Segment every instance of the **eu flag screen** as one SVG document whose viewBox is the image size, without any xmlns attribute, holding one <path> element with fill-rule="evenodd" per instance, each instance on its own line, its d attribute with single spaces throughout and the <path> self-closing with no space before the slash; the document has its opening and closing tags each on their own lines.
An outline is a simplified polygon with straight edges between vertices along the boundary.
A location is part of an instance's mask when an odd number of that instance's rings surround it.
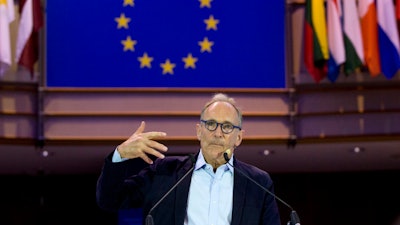
<svg viewBox="0 0 400 225">
<path fill-rule="evenodd" d="M 232 0 L 101 0 L 92 1 L 71 0 L 46 0 L 46 87 L 126 87 L 155 88 L 159 87 L 180 88 L 286 88 L 285 48 L 285 0 L 250 0 L 246 1 Z"/>
</svg>

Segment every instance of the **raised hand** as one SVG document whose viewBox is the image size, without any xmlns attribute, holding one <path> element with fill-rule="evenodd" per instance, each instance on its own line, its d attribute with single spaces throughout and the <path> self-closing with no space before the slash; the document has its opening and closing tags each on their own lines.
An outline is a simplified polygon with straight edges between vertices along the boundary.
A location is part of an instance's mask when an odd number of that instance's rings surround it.
<svg viewBox="0 0 400 225">
<path fill-rule="evenodd" d="M 151 164 L 154 162 L 149 158 L 148 154 L 155 156 L 159 158 L 163 158 L 165 157 L 163 153 L 169 149 L 166 146 L 154 140 L 154 139 L 158 139 L 166 136 L 167 134 L 164 132 L 153 131 L 151 132 L 144 132 L 145 128 L 145 123 L 143 120 L 140 125 L 136 131 L 125 141 L 117 147 L 117 149 L 122 158 L 126 158 L 131 159 L 140 157 L 147 163 Z"/>
</svg>

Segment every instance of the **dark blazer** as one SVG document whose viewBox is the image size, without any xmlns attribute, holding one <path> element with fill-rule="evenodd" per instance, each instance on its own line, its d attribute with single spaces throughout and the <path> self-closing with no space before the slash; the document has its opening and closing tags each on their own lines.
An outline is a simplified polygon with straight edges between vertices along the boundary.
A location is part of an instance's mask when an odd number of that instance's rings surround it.
<svg viewBox="0 0 400 225">
<path fill-rule="evenodd" d="M 101 174 L 98 180 L 96 193 L 98 206 L 106 210 L 117 210 L 121 208 L 143 207 L 144 219 L 152 207 L 186 172 L 192 168 L 193 164 L 189 157 L 167 157 L 161 160 L 157 159 L 153 164 L 140 170 L 144 163 L 142 159 L 133 159 L 118 163 L 112 163 L 111 158 L 110 154 L 105 160 Z M 232 220 L 231 225 L 280 225 L 280 219 L 277 205 L 275 199 L 240 173 L 235 170 L 234 175 L 233 203 Z M 187 201 L 191 178 L 190 173 L 153 211 L 154 224 L 158 225 L 169 224 L 183 225 L 186 214 Z M 239 161 L 234 158 L 234 166 L 242 171 L 266 188 L 273 192 L 273 183 L 269 175 L 265 172 L 255 167 Z"/>
</svg>

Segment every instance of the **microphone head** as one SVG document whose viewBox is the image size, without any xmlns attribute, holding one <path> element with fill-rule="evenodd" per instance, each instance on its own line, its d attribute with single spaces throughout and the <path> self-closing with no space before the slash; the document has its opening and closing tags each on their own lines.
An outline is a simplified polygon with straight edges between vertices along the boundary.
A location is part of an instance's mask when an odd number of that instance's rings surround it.
<svg viewBox="0 0 400 225">
<path fill-rule="evenodd" d="M 292 210 L 290 217 L 291 223 L 291 225 L 300 225 L 300 220 L 298 215 L 296 211 Z"/>
<path fill-rule="evenodd" d="M 230 159 L 231 151 L 232 150 L 228 149 L 224 151 L 226 152 L 223 153 L 224 158 L 226 161 L 227 163 Z"/>
<path fill-rule="evenodd" d="M 145 225 L 154 225 L 153 217 L 149 214 L 148 214 L 145 220 Z"/>
</svg>

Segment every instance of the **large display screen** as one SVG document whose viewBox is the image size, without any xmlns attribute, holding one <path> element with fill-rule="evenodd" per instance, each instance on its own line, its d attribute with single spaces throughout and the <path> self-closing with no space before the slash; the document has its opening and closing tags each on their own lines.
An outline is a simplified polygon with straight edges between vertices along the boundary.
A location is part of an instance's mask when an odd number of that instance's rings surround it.
<svg viewBox="0 0 400 225">
<path fill-rule="evenodd" d="M 256 0 L 246 1 L 232 0 L 228 1 L 218 0 L 104 0 L 91 1 L 70 0 L 46 1 L 46 87 L 135 87 L 148 88 L 165 87 L 178 88 L 182 87 L 205 88 L 286 88 L 285 43 L 285 0 Z"/>
</svg>

